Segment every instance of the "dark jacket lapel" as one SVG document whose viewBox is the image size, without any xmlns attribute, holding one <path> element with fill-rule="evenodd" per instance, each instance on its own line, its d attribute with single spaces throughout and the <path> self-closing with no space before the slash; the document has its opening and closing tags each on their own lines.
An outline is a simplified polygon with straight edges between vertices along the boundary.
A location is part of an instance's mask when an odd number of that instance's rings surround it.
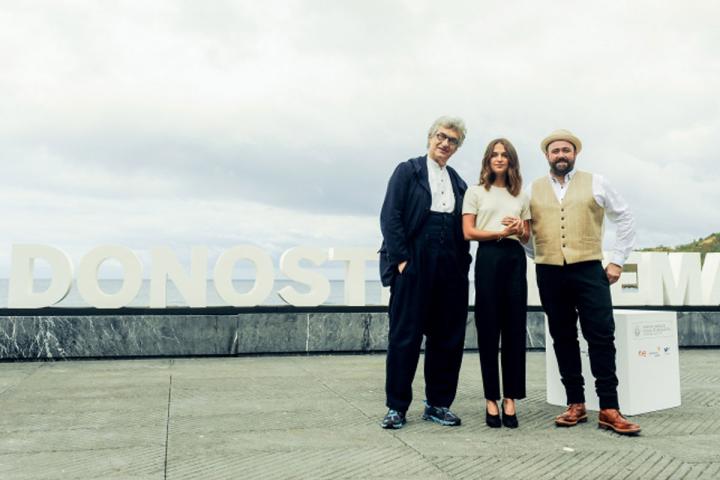
<svg viewBox="0 0 720 480">
<path fill-rule="evenodd" d="M 427 156 L 423 156 L 412 159 L 413 165 L 415 172 L 416 178 L 419 183 L 426 191 L 431 196 L 431 192 L 429 184 L 429 178 L 427 164 Z"/>
<path fill-rule="evenodd" d="M 455 204 L 454 213 L 460 215 L 462 211 L 462 205 L 465 192 L 468 189 L 466 184 L 453 168 L 448 166 L 447 168 L 450 175 L 454 196 L 455 194 Z"/>
</svg>

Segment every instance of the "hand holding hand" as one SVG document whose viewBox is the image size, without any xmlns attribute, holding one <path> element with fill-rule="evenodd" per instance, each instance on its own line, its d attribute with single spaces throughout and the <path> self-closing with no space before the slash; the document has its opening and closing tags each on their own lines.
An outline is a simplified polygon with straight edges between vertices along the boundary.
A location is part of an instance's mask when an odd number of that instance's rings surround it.
<svg viewBox="0 0 720 480">
<path fill-rule="evenodd" d="M 512 216 L 505 216 L 501 221 L 502 225 L 508 226 L 518 222 L 520 220 L 518 217 Z"/>
<path fill-rule="evenodd" d="M 519 217 L 511 216 L 507 216 L 502 219 L 501 223 L 506 226 L 504 230 L 503 229 L 502 238 L 506 237 L 510 235 L 515 235 L 522 236 L 524 233 L 524 223 Z"/>
</svg>

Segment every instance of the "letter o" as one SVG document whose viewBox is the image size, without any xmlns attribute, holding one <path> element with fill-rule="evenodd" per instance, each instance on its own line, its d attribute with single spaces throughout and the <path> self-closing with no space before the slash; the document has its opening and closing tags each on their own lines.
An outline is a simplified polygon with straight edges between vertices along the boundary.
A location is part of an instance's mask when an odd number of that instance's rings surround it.
<svg viewBox="0 0 720 480">
<path fill-rule="evenodd" d="M 89 304 L 98 308 L 118 308 L 128 305 L 137 295 L 142 285 L 142 264 L 136 254 L 126 247 L 118 246 L 101 246 L 92 250 L 82 258 L 78 270 L 77 285 L 82 298 Z M 117 260 L 123 266 L 123 283 L 119 292 L 112 294 L 107 294 L 100 288 L 97 277 L 98 271 L 103 262 L 111 258 Z"/>
<path fill-rule="evenodd" d="M 266 252 L 256 246 L 244 245 L 232 248 L 222 253 L 218 259 L 214 271 L 214 284 L 217 292 L 224 301 L 233 306 L 240 307 L 256 306 L 265 301 L 272 291 L 274 282 L 272 258 Z M 233 286 L 232 279 L 235 264 L 241 260 L 249 260 L 255 265 L 256 271 L 255 285 L 248 293 L 238 293 Z"/>
</svg>

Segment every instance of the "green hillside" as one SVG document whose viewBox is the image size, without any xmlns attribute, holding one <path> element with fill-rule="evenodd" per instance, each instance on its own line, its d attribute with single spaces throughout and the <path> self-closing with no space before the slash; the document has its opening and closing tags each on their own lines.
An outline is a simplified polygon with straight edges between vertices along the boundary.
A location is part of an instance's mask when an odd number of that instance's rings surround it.
<svg viewBox="0 0 720 480">
<path fill-rule="evenodd" d="M 708 236 L 683 245 L 679 245 L 675 247 L 668 247 L 662 245 L 655 247 L 641 249 L 641 251 L 681 252 L 701 252 L 704 260 L 705 253 L 712 252 L 720 252 L 720 232 L 718 233 L 713 233 Z"/>
</svg>

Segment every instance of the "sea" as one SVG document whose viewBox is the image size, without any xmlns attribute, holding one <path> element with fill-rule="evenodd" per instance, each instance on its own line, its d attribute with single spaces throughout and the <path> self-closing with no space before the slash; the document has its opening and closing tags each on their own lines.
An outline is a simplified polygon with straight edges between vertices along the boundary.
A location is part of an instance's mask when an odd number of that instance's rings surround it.
<svg viewBox="0 0 720 480">
<path fill-rule="evenodd" d="M 272 292 L 261 305 L 273 306 L 286 305 L 284 301 L 276 292 L 286 286 L 293 286 L 300 294 L 309 292 L 309 286 L 289 280 L 275 279 Z M 74 281 L 67 296 L 54 306 L 59 307 L 90 307 L 80 294 Z M 324 305 L 344 305 L 344 280 L 329 280 L 331 289 L 330 294 Z M 381 298 L 381 285 L 380 281 L 367 280 L 365 284 L 366 292 L 366 305 L 382 305 Z M 150 280 L 145 278 L 137 295 L 127 307 L 148 307 L 150 299 Z M 187 303 L 172 281 L 167 281 L 167 307 L 186 307 Z M 219 295 L 214 286 L 213 280 L 207 280 L 207 306 L 229 306 Z M 99 286 L 107 294 L 117 293 L 121 288 L 123 281 L 118 279 L 98 279 Z M 233 282 L 236 292 L 241 293 L 250 291 L 254 285 L 254 280 L 234 280 Z M 0 279 L 0 308 L 7 308 L 8 288 L 8 279 Z M 33 291 L 42 292 L 48 288 L 50 281 L 46 279 L 35 279 Z"/>
</svg>

